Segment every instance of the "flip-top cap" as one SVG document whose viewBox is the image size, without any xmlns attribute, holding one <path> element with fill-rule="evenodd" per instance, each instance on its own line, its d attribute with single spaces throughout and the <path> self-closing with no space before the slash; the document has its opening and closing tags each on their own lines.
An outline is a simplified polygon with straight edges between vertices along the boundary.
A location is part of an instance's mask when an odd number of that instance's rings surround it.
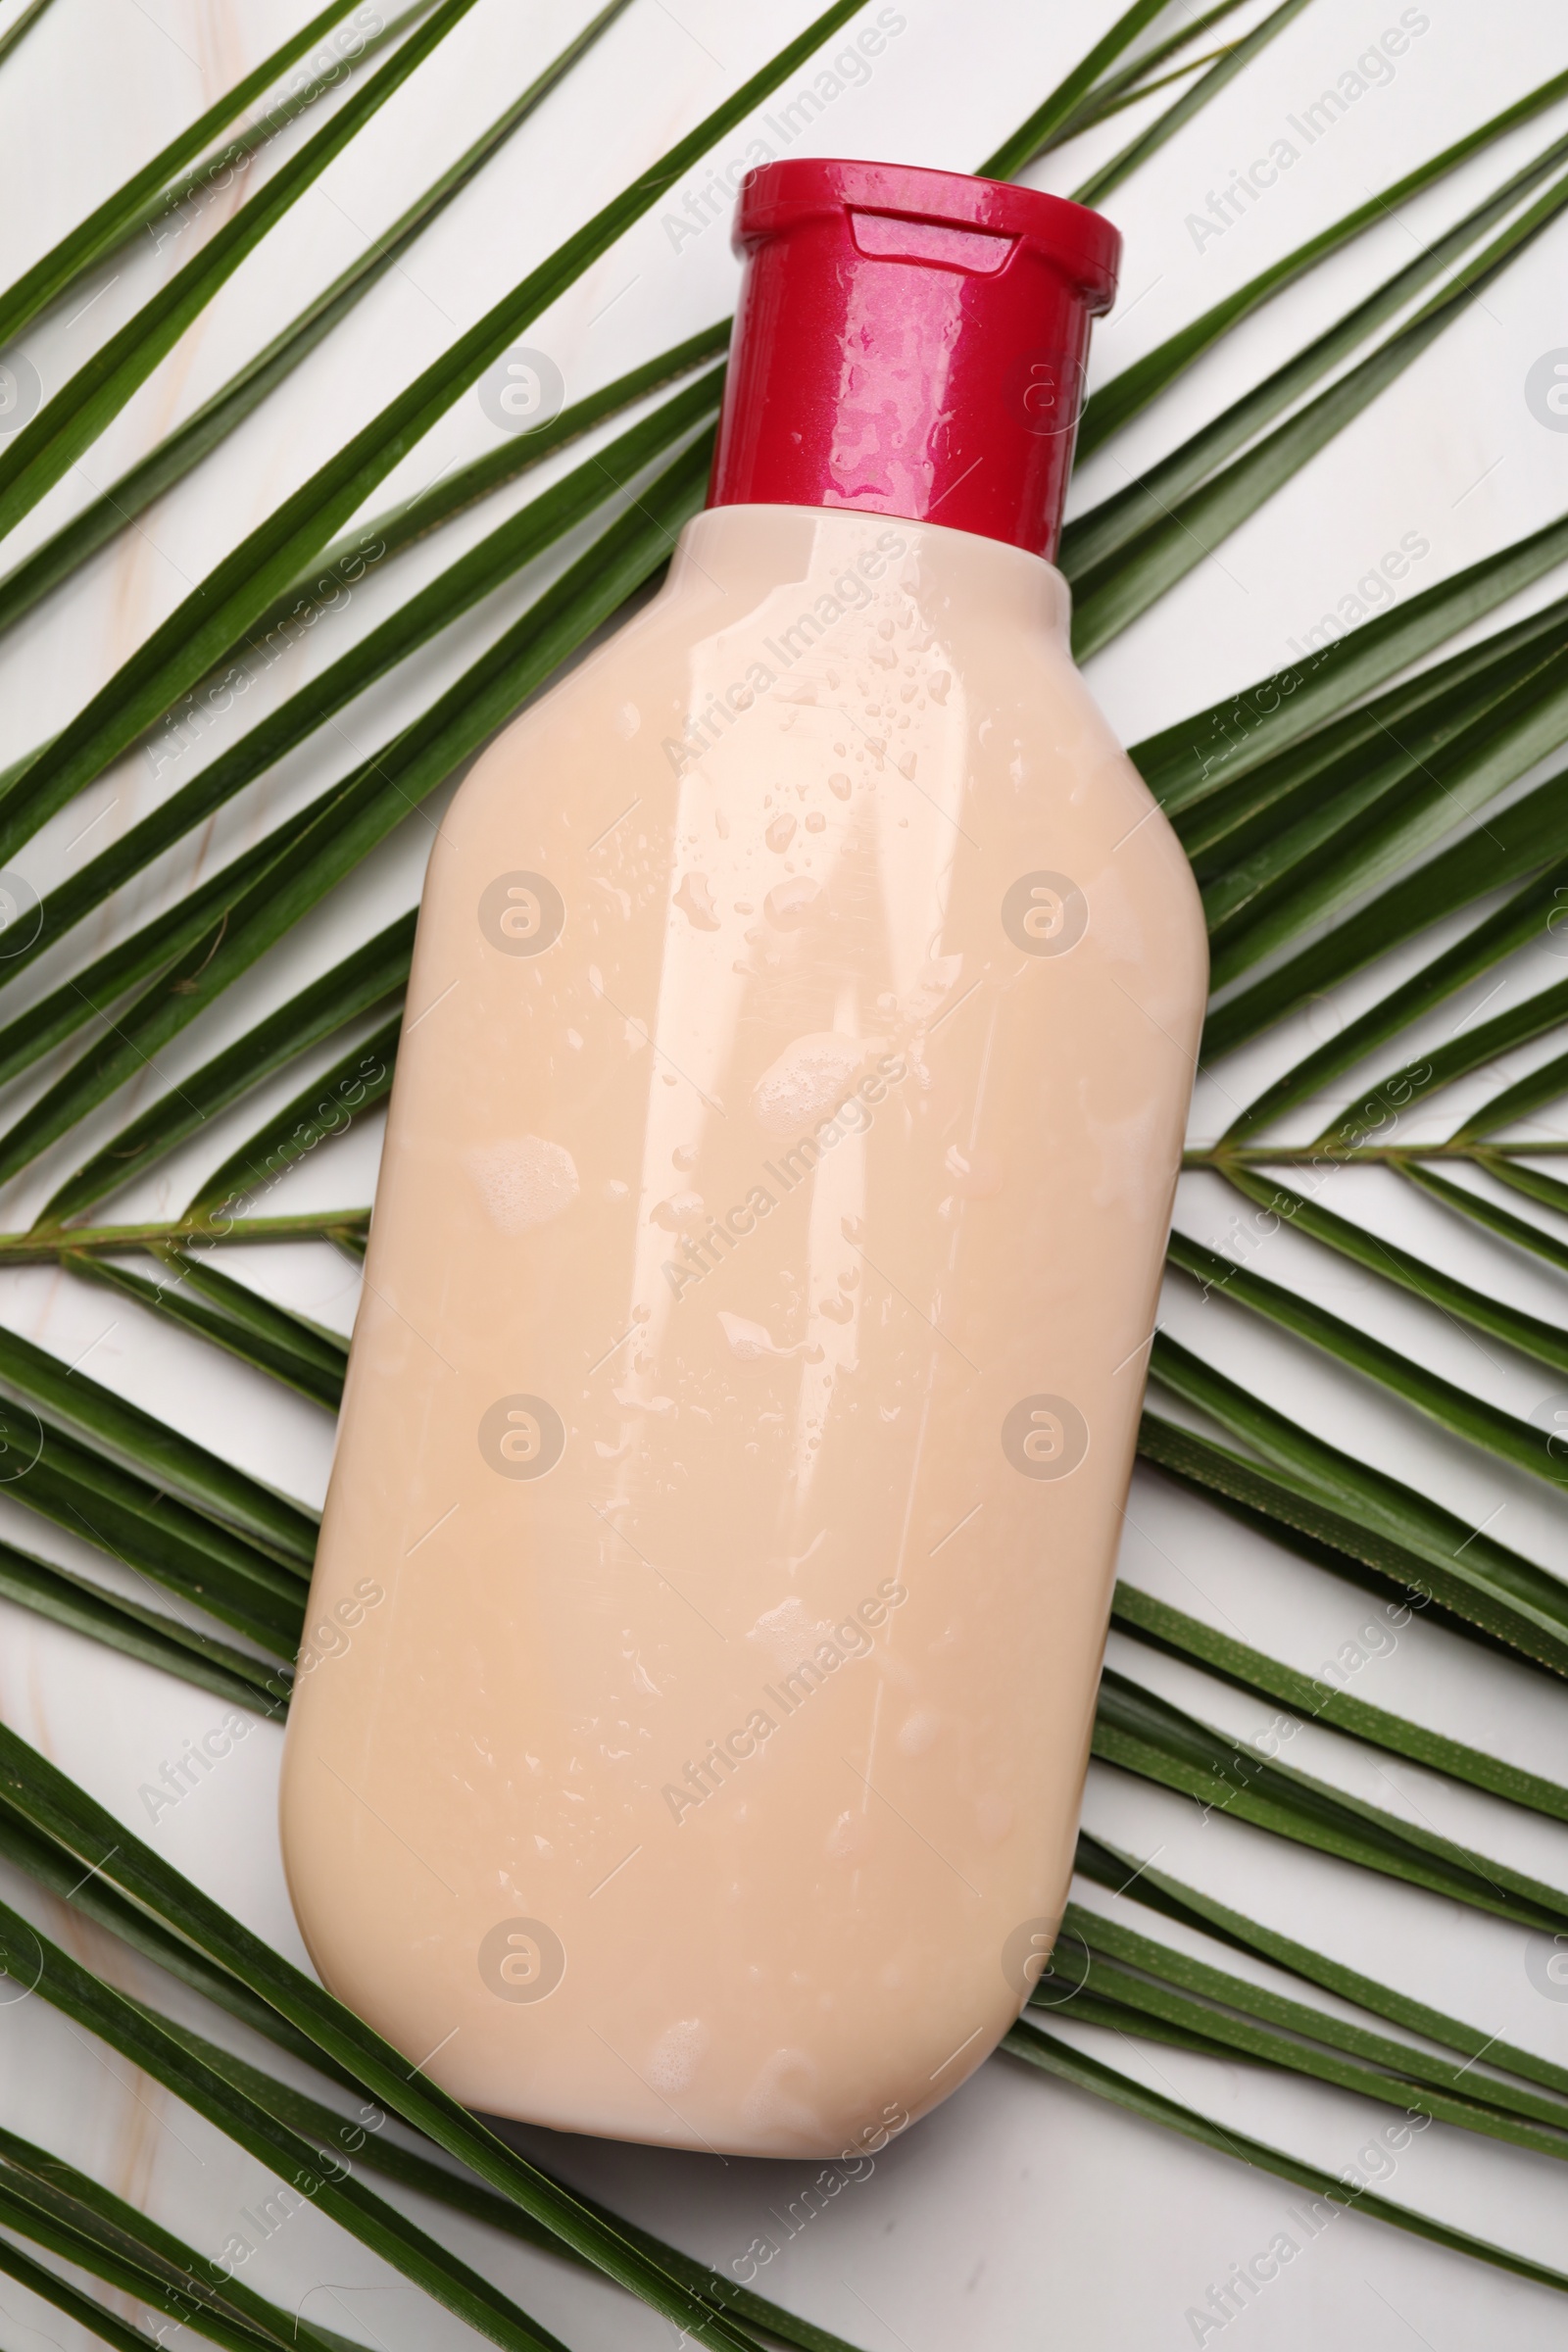
<svg viewBox="0 0 1568 2352">
<path fill-rule="evenodd" d="M 709 504 L 772 503 L 853 509 L 967 529 L 1051 558 L 1056 546 L 1084 380 L 1090 324 L 1113 300 L 1121 237 L 1101 215 L 1059 198 L 1002 182 L 912 167 L 808 158 L 763 166 L 743 183 L 734 241 L 746 260 Z"/>
</svg>

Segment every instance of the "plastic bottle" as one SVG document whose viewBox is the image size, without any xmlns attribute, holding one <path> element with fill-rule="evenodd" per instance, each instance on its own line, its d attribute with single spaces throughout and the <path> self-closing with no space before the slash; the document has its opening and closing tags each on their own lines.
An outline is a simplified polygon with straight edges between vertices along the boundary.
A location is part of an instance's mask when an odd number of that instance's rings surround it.
<svg viewBox="0 0 1568 2352">
<path fill-rule="evenodd" d="M 286 1756 L 282 1830 L 296 1915 L 323 1980 L 438 2082 L 476 2108 L 578 2131 L 726 2152 L 844 2157 L 869 2152 L 962 2082 L 1006 2030 L 1049 1952 L 1067 1886 L 1120 1522 L 1204 995 L 1204 935 L 1186 858 L 1073 668 L 1055 546 L 1091 317 L 1110 302 L 1118 237 L 1099 217 L 1040 193 L 923 170 L 803 159 L 753 174 L 737 227 L 748 262 L 709 508 L 684 530 L 662 592 L 485 753 L 443 820 L 429 869 L 366 1278 Z"/>
</svg>

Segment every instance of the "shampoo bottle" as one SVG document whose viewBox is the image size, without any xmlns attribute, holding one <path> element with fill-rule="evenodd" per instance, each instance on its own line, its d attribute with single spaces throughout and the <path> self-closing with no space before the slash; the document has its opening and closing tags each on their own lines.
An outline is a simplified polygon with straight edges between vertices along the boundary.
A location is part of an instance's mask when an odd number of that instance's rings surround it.
<svg viewBox="0 0 1568 2352">
<path fill-rule="evenodd" d="M 925 170 L 801 159 L 751 175 L 737 224 L 747 263 L 708 509 L 684 529 L 659 596 L 493 743 L 457 794 L 433 853 L 283 1778 L 284 1857 L 300 1928 L 326 1984 L 466 2104 L 561 2129 L 727 2152 L 826 2158 L 870 2149 L 957 2087 L 1008 2028 L 1051 1948 L 1068 1884 L 1120 1523 L 1204 996 L 1204 928 L 1184 854 L 1074 670 L 1055 549 L 1091 318 L 1110 303 L 1119 240 L 1095 214 L 1038 192 Z"/>
</svg>

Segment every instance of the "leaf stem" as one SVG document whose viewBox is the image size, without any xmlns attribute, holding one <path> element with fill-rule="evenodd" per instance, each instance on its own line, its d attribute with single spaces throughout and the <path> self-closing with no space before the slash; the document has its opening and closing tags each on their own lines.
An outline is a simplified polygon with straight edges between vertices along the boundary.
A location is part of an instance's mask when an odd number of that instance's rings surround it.
<svg viewBox="0 0 1568 2352">
<path fill-rule="evenodd" d="M 366 1236 L 371 1212 L 368 1206 L 333 1211 L 215 1219 L 210 1212 L 190 1214 L 174 1221 L 53 1227 L 0 1235 L 0 1265 L 53 1262 L 74 1254 L 101 1254 L 170 1246 L 259 1244 L 301 1241 L 327 1241 Z"/>
<path fill-rule="evenodd" d="M 1558 1156 L 1568 1152 L 1568 1140 L 1498 1143 L 1477 1139 L 1455 1139 L 1445 1142 L 1370 1145 L 1238 1146 L 1222 1143 L 1187 1148 L 1182 1158 L 1183 1169 L 1215 1169 L 1332 1164 L 1398 1165 L 1409 1161 L 1455 1160 L 1484 1166 L 1490 1160 L 1505 1157 Z M 6 1237 L 0 1237 L 0 1257 L 4 1250 Z"/>
</svg>

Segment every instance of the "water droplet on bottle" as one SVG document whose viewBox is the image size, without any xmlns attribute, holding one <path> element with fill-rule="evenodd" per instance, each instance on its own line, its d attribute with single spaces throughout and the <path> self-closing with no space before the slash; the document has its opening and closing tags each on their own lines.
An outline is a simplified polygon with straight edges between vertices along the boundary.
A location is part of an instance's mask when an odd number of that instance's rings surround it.
<svg viewBox="0 0 1568 2352">
<path fill-rule="evenodd" d="M 829 776 L 828 785 L 831 792 L 839 799 L 846 800 L 850 797 L 852 789 L 851 779 L 847 773 L 838 770 Z"/>
<path fill-rule="evenodd" d="M 771 821 L 765 829 L 764 837 L 769 849 L 778 854 L 787 849 L 796 831 L 796 819 L 792 814 L 782 813 Z"/>
<path fill-rule="evenodd" d="M 650 1213 L 650 1221 L 668 1231 L 693 1231 L 702 1223 L 705 1207 L 704 1200 L 697 1192 L 685 1191 L 658 1203 Z"/>
<path fill-rule="evenodd" d="M 766 894 L 763 905 L 764 914 L 774 926 L 781 929 L 799 928 L 807 919 L 809 909 L 818 895 L 818 885 L 808 877 L 798 876 L 776 886 Z"/>
<path fill-rule="evenodd" d="M 686 875 L 673 895 L 673 905 L 681 909 L 696 930 L 714 931 L 720 927 L 720 920 L 713 908 L 710 882 L 706 876 L 693 872 Z"/>
</svg>

